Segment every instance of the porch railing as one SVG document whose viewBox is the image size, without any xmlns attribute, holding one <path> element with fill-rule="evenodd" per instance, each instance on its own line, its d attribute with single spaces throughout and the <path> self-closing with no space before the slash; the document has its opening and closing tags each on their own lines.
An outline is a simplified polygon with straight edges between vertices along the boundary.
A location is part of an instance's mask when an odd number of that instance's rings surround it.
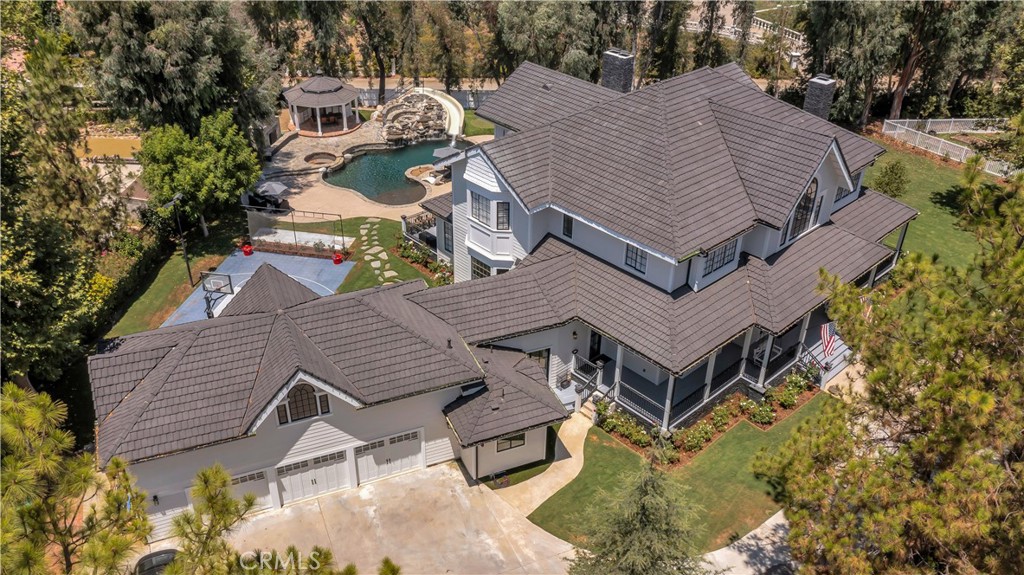
<svg viewBox="0 0 1024 575">
<path fill-rule="evenodd" d="M 703 385 L 672 406 L 670 412 L 670 421 L 674 421 L 686 414 L 696 407 L 703 403 L 705 389 L 707 385 Z"/>
<path fill-rule="evenodd" d="M 743 360 L 740 358 L 712 379 L 709 393 L 712 395 L 736 378 L 739 374 L 740 366 Z"/>
<path fill-rule="evenodd" d="M 572 372 L 578 381 L 576 389 L 578 396 L 578 402 L 581 404 L 587 401 L 596 390 L 600 382 L 602 371 L 602 367 L 591 362 L 578 355 L 573 355 L 572 368 Z"/>
<path fill-rule="evenodd" d="M 616 400 L 635 414 L 640 416 L 652 423 L 657 425 L 661 424 L 661 414 L 664 413 L 664 406 L 655 402 L 637 390 L 631 387 L 620 379 L 617 383 L 619 390 Z"/>
</svg>

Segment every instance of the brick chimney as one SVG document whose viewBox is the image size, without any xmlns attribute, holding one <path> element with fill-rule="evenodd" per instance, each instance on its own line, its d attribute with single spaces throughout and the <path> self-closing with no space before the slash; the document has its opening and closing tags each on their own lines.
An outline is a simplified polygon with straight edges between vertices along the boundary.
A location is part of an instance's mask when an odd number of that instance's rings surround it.
<svg viewBox="0 0 1024 575">
<path fill-rule="evenodd" d="M 836 86 L 836 81 L 827 74 L 818 74 L 808 82 L 803 109 L 828 121 L 831 106 Z"/>
<path fill-rule="evenodd" d="M 633 84 L 635 56 L 624 50 L 617 48 L 611 48 L 603 53 L 601 68 L 601 86 L 624 93 L 631 92 Z"/>
</svg>

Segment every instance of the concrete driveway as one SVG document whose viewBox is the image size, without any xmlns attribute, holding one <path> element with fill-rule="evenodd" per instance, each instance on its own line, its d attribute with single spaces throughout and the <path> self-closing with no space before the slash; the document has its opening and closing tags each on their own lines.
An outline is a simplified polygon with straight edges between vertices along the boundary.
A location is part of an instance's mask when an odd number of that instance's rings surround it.
<svg viewBox="0 0 1024 575">
<path fill-rule="evenodd" d="M 332 549 L 339 567 L 351 562 L 363 573 L 375 572 L 382 558 L 388 556 L 400 566 L 403 574 L 496 574 L 500 573 L 533 574 L 563 574 L 566 569 L 564 558 L 573 556 L 572 546 L 537 527 L 483 484 L 469 485 L 457 463 L 447 463 L 260 514 L 247 521 L 231 540 L 239 551 L 277 549 L 282 551 L 291 543 L 304 553 L 316 544 Z"/>
</svg>

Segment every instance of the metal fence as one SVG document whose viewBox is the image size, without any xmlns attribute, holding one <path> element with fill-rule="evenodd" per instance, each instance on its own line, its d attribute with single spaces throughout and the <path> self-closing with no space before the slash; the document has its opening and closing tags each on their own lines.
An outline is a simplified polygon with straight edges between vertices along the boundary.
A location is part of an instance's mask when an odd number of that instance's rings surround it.
<svg viewBox="0 0 1024 575">
<path fill-rule="evenodd" d="M 477 109 L 496 90 L 453 90 L 450 95 L 454 98 L 466 109 Z M 378 105 L 378 92 L 376 89 L 370 90 L 359 90 L 359 97 L 360 101 L 363 106 L 373 107 Z M 392 89 L 390 88 L 385 90 L 385 103 L 390 102 L 395 98 L 408 90 L 408 88 L 398 89 Z"/>
<path fill-rule="evenodd" d="M 246 207 L 249 240 L 254 247 L 263 251 L 317 257 L 332 257 L 334 253 L 347 251 L 355 239 L 352 235 L 357 230 L 347 230 L 350 235 L 346 235 L 345 223 L 340 215 L 328 213 L 286 209 L 275 209 Z"/>
<path fill-rule="evenodd" d="M 962 163 L 972 156 L 977 155 L 976 151 L 968 147 L 950 142 L 940 137 L 931 135 L 910 126 L 922 126 L 927 128 L 929 120 L 885 120 L 883 126 L 883 134 L 934 154 Z M 1004 161 L 985 159 L 983 170 L 990 174 L 1001 177 L 1006 177 L 1016 173 L 1021 170 L 1013 170 L 1011 165 Z M 973 119 L 955 120 L 931 120 L 939 123 L 935 127 L 950 127 L 955 125 L 951 122 L 975 122 L 994 119 Z M 986 130 L 992 133 L 999 130 Z M 979 126 L 976 122 L 970 125 Z M 937 133 L 949 133 L 937 131 L 933 129 Z"/>
</svg>

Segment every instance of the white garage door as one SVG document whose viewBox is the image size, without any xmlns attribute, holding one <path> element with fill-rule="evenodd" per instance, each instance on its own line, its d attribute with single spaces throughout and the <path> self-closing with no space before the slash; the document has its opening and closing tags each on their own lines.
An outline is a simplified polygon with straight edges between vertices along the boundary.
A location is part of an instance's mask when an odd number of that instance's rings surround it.
<svg viewBox="0 0 1024 575">
<path fill-rule="evenodd" d="M 148 511 L 150 520 L 153 530 L 149 538 L 150 542 L 164 539 L 170 535 L 173 518 L 190 507 L 185 491 L 172 494 L 157 494 L 157 500 L 150 505 Z"/>
<path fill-rule="evenodd" d="M 231 483 L 233 495 L 238 498 L 242 498 L 246 493 L 253 493 L 256 497 L 256 510 L 266 509 L 272 506 L 269 484 L 264 472 L 260 471 L 238 476 L 233 478 Z"/>
<path fill-rule="evenodd" d="M 312 497 L 349 486 L 347 462 L 347 454 L 344 450 L 315 457 L 311 459 L 282 466 L 277 468 L 278 478 L 281 493 L 282 503 L 287 503 L 301 499 Z"/>
<path fill-rule="evenodd" d="M 359 483 L 364 483 L 413 469 L 420 468 L 422 464 L 422 443 L 419 431 L 411 431 L 375 441 L 355 448 Z"/>
</svg>

